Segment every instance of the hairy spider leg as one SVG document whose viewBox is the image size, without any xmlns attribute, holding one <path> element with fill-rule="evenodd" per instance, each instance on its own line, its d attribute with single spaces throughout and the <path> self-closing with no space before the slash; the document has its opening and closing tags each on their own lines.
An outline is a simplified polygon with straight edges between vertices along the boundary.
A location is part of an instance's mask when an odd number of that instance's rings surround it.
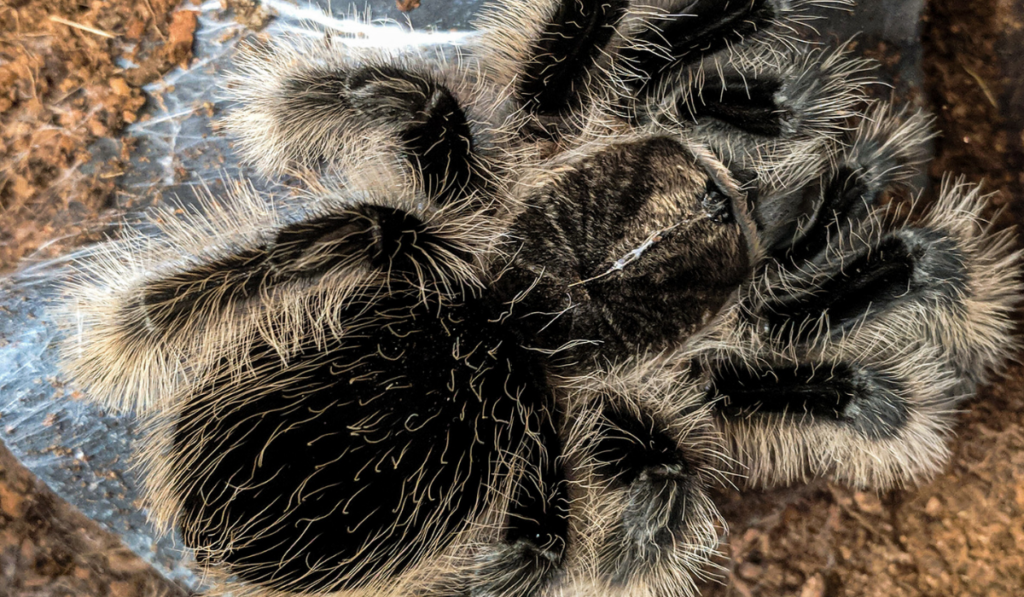
<svg viewBox="0 0 1024 597">
<path fill-rule="evenodd" d="M 983 237 L 983 197 L 965 186 L 947 186 L 937 204 L 919 221 L 909 225 L 873 205 L 878 195 L 905 175 L 912 137 L 891 142 L 915 126 L 881 113 L 881 119 L 866 124 L 831 176 L 822 183 L 823 198 L 810 224 L 752 284 L 734 319 L 724 324 L 738 349 L 712 359 L 709 397 L 714 399 L 722 428 L 730 443 L 730 456 L 747 468 L 753 483 L 790 482 L 821 473 L 861 486 L 886 487 L 912 481 L 935 472 L 947 453 L 945 441 L 957 404 L 1002 363 L 996 356 L 1013 344 L 1009 315 L 1017 301 L 1016 254 L 1005 234 Z"/>
<path fill-rule="evenodd" d="M 345 163 L 346 154 L 359 155 L 374 148 L 393 151 L 405 159 L 428 199 L 443 205 L 492 186 L 495 165 L 479 144 L 483 131 L 478 129 L 452 85 L 445 78 L 446 70 L 370 57 L 345 57 L 345 53 L 329 44 L 291 56 L 291 60 L 260 58 L 245 61 L 239 79 L 259 81 L 257 85 L 237 83 L 232 91 L 248 108 L 228 117 L 227 126 L 240 136 L 243 155 L 265 171 L 275 173 L 305 168 L 329 172 L 331 167 L 353 168 L 357 165 Z"/>
<path fill-rule="evenodd" d="M 297 284 L 311 284 L 329 272 L 366 267 L 388 272 L 389 276 L 411 275 L 417 272 L 417 264 L 427 261 L 436 264 L 455 264 L 468 258 L 464 251 L 436 233 L 420 219 L 402 209 L 370 204 L 355 204 L 349 209 L 284 226 L 266 243 L 212 261 L 201 263 L 145 283 L 138 293 L 138 303 L 128 303 L 126 309 L 144 312 L 144 317 L 131 316 L 143 327 L 161 334 L 173 333 L 196 315 L 222 312 L 266 297 L 278 287 Z"/>
<path fill-rule="evenodd" d="M 538 38 L 530 45 L 522 76 L 517 85 L 516 94 L 526 111 L 539 117 L 563 116 L 569 111 L 581 107 L 588 89 L 593 89 L 595 71 L 605 49 L 616 33 L 616 27 L 626 14 L 630 4 L 629 0 L 560 0 L 554 4 Z"/>
<path fill-rule="evenodd" d="M 782 0 L 746 0 L 731 2 L 716 0 L 696 0 L 685 2 L 668 3 L 663 12 L 656 12 L 651 16 L 649 25 L 632 36 L 632 42 L 620 52 L 620 56 L 637 75 L 631 83 L 641 97 L 662 92 L 662 84 L 674 76 L 680 70 L 698 65 L 705 58 L 742 43 L 748 43 L 784 23 L 788 16 L 807 2 L 790 2 Z"/>
<path fill-rule="evenodd" d="M 718 545 L 721 521 L 708 491 L 709 485 L 721 482 L 715 469 L 720 441 L 702 394 L 687 378 L 657 356 L 648 355 L 629 360 L 603 372 L 568 380 L 570 391 L 565 450 L 575 484 L 584 489 L 576 500 L 574 565 L 588 571 L 586 594 L 669 595 L 688 596 L 696 593 L 695 580 L 704 577 L 706 568 Z"/>
<path fill-rule="evenodd" d="M 603 411 L 598 425 L 593 455 L 599 476 L 607 477 L 612 484 L 625 487 L 630 497 L 621 515 L 621 519 L 607 538 L 601 554 L 600 570 L 612 585 L 629 585 L 649 574 L 661 565 L 667 554 L 685 545 L 687 549 L 713 542 L 704 537 L 694 542 L 694 525 L 715 515 L 707 512 L 709 504 L 704 481 L 695 469 L 700 463 L 691 463 L 685 448 L 665 431 L 672 425 L 643 410 L 638 412 L 609 405 Z M 689 441 L 696 443 L 700 438 L 688 437 Z M 694 574 L 700 574 L 700 568 L 694 565 Z"/>
</svg>

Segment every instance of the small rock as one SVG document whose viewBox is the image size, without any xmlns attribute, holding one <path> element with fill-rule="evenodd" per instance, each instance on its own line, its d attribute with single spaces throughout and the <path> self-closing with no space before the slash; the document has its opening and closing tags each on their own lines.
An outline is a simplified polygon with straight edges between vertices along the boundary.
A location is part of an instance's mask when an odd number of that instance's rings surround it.
<svg viewBox="0 0 1024 597">
<path fill-rule="evenodd" d="M 192 54 L 192 49 L 197 22 L 198 11 L 183 10 L 173 13 L 172 20 L 170 24 L 166 50 L 169 63 L 180 65 L 183 69 L 187 67 Z"/>
<path fill-rule="evenodd" d="M 114 77 L 109 80 L 109 83 L 111 89 L 116 95 L 124 97 L 130 96 L 131 90 L 124 78 L 118 77 Z"/>
<path fill-rule="evenodd" d="M 88 129 L 91 134 L 97 137 L 101 137 L 106 136 L 109 132 L 109 130 L 101 120 L 97 118 L 93 118 L 86 123 Z"/>
<path fill-rule="evenodd" d="M 880 500 L 875 494 L 871 493 L 858 491 L 854 495 L 854 500 L 860 510 L 866 513 L 876 515 L 881 515 L 884 510 Z"/>
<path fill-rule="evenodd" d="M 801 588 L 799 595 L 799 597 L 823 597 L 825 589 L 825 585 L 824 580 L 820 574 L 816 574 L 808 579 Z"/>
</svg>

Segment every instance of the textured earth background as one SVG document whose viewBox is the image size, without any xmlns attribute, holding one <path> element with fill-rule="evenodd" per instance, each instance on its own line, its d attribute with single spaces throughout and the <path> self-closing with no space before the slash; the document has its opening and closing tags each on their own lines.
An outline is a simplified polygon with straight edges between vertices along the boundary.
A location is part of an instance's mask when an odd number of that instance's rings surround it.
<svg viewBox="0 0 1024 597">
<path fill-rule="evenodd" d="M 939 597 L 961 595 L 1016 597 L 1024 595 L 1024 366 L 1017 364 L 1003 382 L 987 389 L 965 408 L 947 472 L 924 486 L 875 495 L 821 482 L 802 487 L 760 492 L 723 492 L 718 498 L 731 528 L 717 580 L 703 586 L 705 596 L 892 597 Z M 68 239 L 83 240 L 82 227 L 112 207 L 125 208 L 115 184 L 133 150 L 132 139 L 120 136 L 125 125 L 138 119 L 146 98 L 140 87 L 190 59 L 195 15 L 178 11 L 175 0 L 0 0 L 0 273 L 12 270 L 21 258 L 42 259 L 65 251 Z M 924 85 L 906 91 L 935 114 L 942 132 L 929 173 L 934 182 L 945 172 L 960 173 L 1000 193 L 994 203 L 1005 208 L 996 221 L 1001 228 L 1024 220 L 1024 0 L 928 0 L 923 25 Z M 0 597 L 181 596 L 188 592 L 163 579 L 106 532 L 54 495 L 0 445 Z M 97 139 L 109 139 L 118 149 L 112 158 L 97 164 L 87 150 Z M 264 18 L 252 0 L 229 2 L 254 27 Z M 857 48 L 884 63 L 899 62 L 899 49 L 882 46 Z"/>
</svg>

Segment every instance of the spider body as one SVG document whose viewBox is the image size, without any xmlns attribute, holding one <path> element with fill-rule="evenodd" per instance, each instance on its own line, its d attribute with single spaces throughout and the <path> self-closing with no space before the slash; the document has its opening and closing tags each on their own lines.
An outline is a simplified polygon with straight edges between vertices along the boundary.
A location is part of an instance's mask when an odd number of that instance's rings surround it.
<svg viewBox="0 0 1024 597">
<path fill-rule="evenodd" d="M 104 405 L 137 413 L 149 422 L 143 460 L 153 518 L 178 529 L 218 588 L 262 595 L 693 595 L 723 528 L 707 489 L 733 474 L 759 486 L 827 475 L 859 485 L 884 487 L 916 480 L 938 469 L 955 405 L 1001 367 L 1012 345 L 1010 315 L 1019 293 L 1012 239 L 981 224 L 978 190 L 950 184 L 928 214 L 914 221 L 896 217 L 879 199 L 908 180 L 928 134 L 926 119 L 865 100 L 866 63 L 805 48 L 776 32 L 799 24 L 803 2 L 653 2 L 552 0 L 507 3 L 482 20 L 479 46 L 459 59 L 321 44 L 256 50 L 244 59 L 230 89 L 242 105 L 227 119 L 244 155 L 267 174 L 294 173 L 305 185 L 302 204 L 280 209 L 243 187 L 199 216 L 164 215 L 164 238 L 130 238 L 107 246 L 68 289 L 74 325 L 64 349 L 68 368 Z"/>
<path fill-rule="evenodd" d="M 526 200 L 525 208 L 511 225 L 510 236 L 521 240 L 504 285 L 517 290 L 534 286 L 521 301 L 521 308 L 543 327 L 536 340 L 538 346 L 553 350 L 573 340 L 592 340 L 601 344 L 593 349 L 612 360 L 640 351 L 657 351 L 679 342 L 707 323 L 750 272 L 750 255 L 739 223 L 733 216 L 731 201 L 680 142 L 664 137 L 654 137 L 607 146 L 556 173 Z M 565 316 L 552 318 L 564 310 Z"/>
</svg>

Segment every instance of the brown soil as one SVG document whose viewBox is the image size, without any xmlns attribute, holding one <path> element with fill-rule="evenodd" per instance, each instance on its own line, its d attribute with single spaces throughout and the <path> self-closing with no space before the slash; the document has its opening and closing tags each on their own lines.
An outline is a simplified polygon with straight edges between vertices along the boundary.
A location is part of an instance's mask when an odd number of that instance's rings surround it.
<svg viewBox="0 0 1024 597">
<path fill-rule="evenodd" d="M 1024 366 L 1013 366 L 1006 380 L 986 390 L 965 409 L 948 472 L 924 486 L 876 495 L 822 482 L 765 492 L 723 492 L 718 498 L 731 528 L 720 581 L 702 587 L 705 597 L 740 596 L 859 597 L 1024 596 Z M 73 235 L 111 203 L 114 183 L 132 149 L 132 140 L 118 137 L 125 124 L 136 120 L 144 99 L 139 87 L 190 57 L 194 15 L 173 12 L 176 0 L 0 0 L 0 273 L 49 241 Z M 929 0 L 925 29 L 926 92 L 943 134 L 930 173 L 935 182 L 946 172 L 962 174 L 1000 193 L 993 203 L 1006 208 L 997 221 L 1000 226 L 1024 221 L 1024 61 L 1018 62 L 1024 42 L 1024 0 Z M 109 538 L 35 482 L 0 447 L 0 595 L 160 595 L 164 588 Z M 115 138 L 123 149 L 121 157 L 86 170 L 91 142 L 105 137 Z M 111 34 L 113 38 L 54 21 L 51 16 Z M 116 66 L 117 57 L 129 57 L 138 67 L 126 71 Z M 45 258 L 64 249 L 51 245 L 38 255 Z M 238 6 L 260 6 L 250 0 L 238 0 Z"/>
<path fill-rule="evenodd" d="M 420 7 L 421 3 L 420 0 L 396 0 L 396 6 L 400 11 L 404 12 L 408 12 Z"/>
<path fill-rule="evenodd" d="M 77 244 L 90 239 L 83 231 L 112 201 L 116 181 L 132 149 L 132 139 L 120 136 L 125 126 L 137 120 L 146 99 L 141 87 L 191 59 L 196 12 L 173 12 L 178 0 L 0 0 L 0 274 L 10 270 L 20 258 L 45 259 L 65 251 L 70 238 Z M 31 475 L 0 444 L 0 595 L 34 597 L 183 597 L 187 593 L 161 576 L 110 534 L 72 508 Z M 121 149 L 118 158 L 91 165 L 90 145 L 107 138 Z M 116 65 L 122 57 L 137 65 L 127 70 Z"/>
<path fill-rule="evenodd" d="M 0 273 L 48 241 L 75 236 L 82 241 L 81 224 L 91 220 L 111 202 L 117 176 L 121 173 L 133 141 L 118 136 L 126 125 L 135 121 L 146 100 L 140 86 L 155 80 L 175 66 L 191 60 L 196 12 L 173 12 L 178 0 L 0 0 Z M 89 145 L 104 136 L 113 139 L 122 148 L 121 156 L 89 168 L 89 175 L 80 167 L 90 163 Z M 63 249 L 53 244 L 39 257 L 51 257 Z M 116 64 L 123 57 L 138 66 L 124 70 Z"/>
<path fill-rule="evenodd" d="M 14 597 L 186 597 L 186 591 L 165 579 L 123 545 L 117 537 L 100 529 L 97 525 L 62 500 L 19 464 L 6 448 L 0 445 L 0 595 Z"/>
</svg>

